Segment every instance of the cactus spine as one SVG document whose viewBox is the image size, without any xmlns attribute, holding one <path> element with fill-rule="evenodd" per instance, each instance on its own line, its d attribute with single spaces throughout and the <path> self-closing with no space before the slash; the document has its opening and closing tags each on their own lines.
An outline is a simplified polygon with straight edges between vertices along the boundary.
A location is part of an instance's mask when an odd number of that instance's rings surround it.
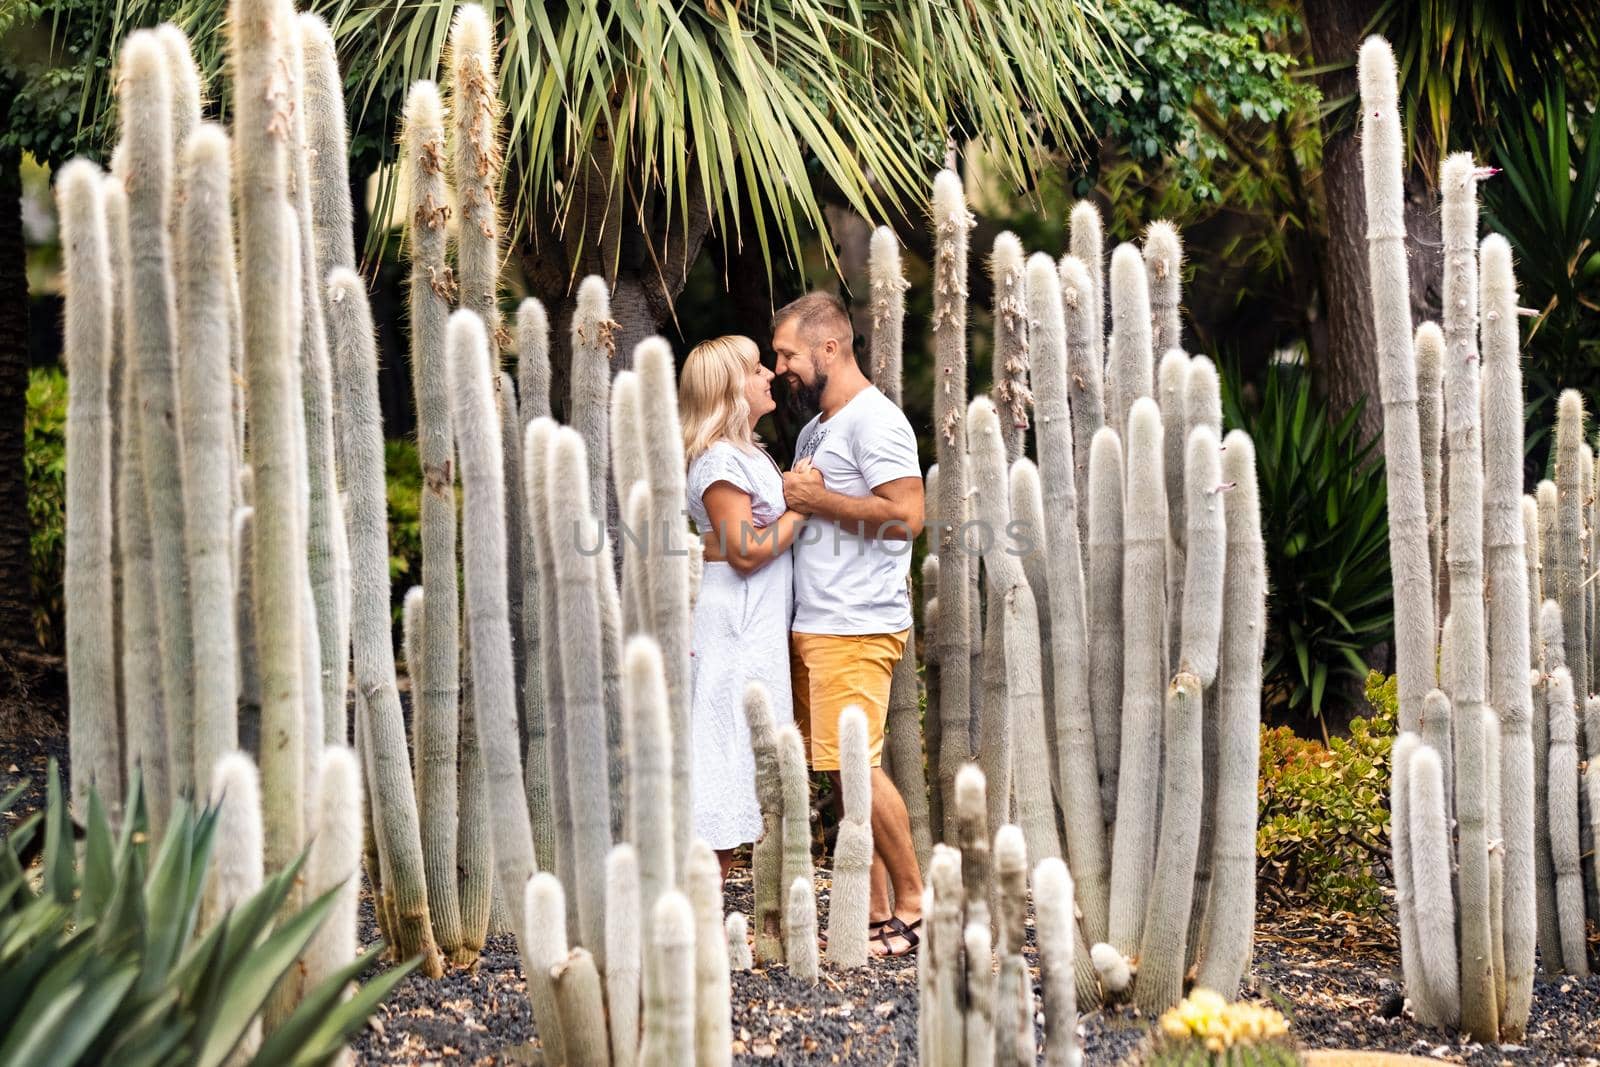
<svg viewBox="0 0 1600 1067">
<path fill-rule="evenodd" d="M 933 190 L 933 220 L 935 231 L 934 327 L 936 356 L 934 418 L 939 469 L 938 534 L 940 614 L 936 641 L 940 671 L 938 774 L 946 840 L 955 837 L 955 776 L 970 757 L 972 623 L 968 590 L 971 561 L 960 539 L 967 517 L 968 476 L 962 423 L 967 391 L 966 313 L 968 240 L 973 223 L 958 175 L 946 169 L 935 178 Z"/>
<path fill-rule="evenodd" d="M 1260 692 L 1265 625 L 1266 577 L 1253 441 L 1242 431 L 1232 431 L 1223 442 L 1223 484 L 1230 485 L 1225 504 L 1226 549 L 1223 625 L 1215 698 L 1218 741 L 1215 804 L 1216 820 L 1211 841 L 1211 884 L 1198 948 L 1199 984 L 1231 998 L 1248 967 L 1255 908 L 1256 820 L 1254 800 L 1258 789 Z"/>
<path fill-rule="evenodd" d="M 1500 779 L 1499 801 L 1504 874 L 1503 903 L 1504 1006 L 1500 1022 L 1502 1035 L 1515 1040 L 1523 1034 L 1531 1005 L 1535 942 L 1534 799 L 1526 784 L 1536 782 L 1531 723 L 1529 596 L 1530 558 L 1526 544 L 1528 527 L 1521 490 L 1523 449 L 1522 386 L 1516 314 L 1516 289 L 1509 244 L 1497 234 L 1485 238 L 1480 247 L 1480 305 L 1483 364 L 1484 544 L 1488 585 L 1489 703 L 1498 715 L 1501 758 L 1495 769 Z"/>
<path fill-rule="evenodd" d="M 442 170 L 443 116 L 437 89 L 431 82 L 416 82 L 407 93 L 403 125 L 403 141 L 410 174 L 409 196 L 411 361 L 417 408 L 418 452 L 423 481 L 420 514 L 422 546 L 422 583 L 428 604 L 422 637 L 421 686 L 414 694 L 417 792 L 421 808 L 431 816 L 423 822 L 425 871 L 434 930 L 442 949 L 453 956 L 461 949 L 463 934 L 457 883 L 460 647 L 456 553 L 453 431 L 451 426 L 448 358 L 445 334 L 455 282 L 445 262 L 446 221 L 449 212 Z"/>
<path fill-rule="evenodd" d="M 751 683 L 745 690 L 743 704 L 750 735 L 756 770 L 757 797 L 763 820 L 762 832 L 752 847 L 754 957 L 759 963 L 781 962 L 783 958 L 782 870 L 784 855 L 784 782 L 781 769 L 781 759 L 774 727 L 769 694 L 760 683 Z"/>
<path fill-rule="evenodd" d="M 616 1067 L 630 1067 L 637 1062 L 640 1013 L 642 950 L 640 923 L 641 905 L 638 853 L 632 845 L 625 842 L 614 845 L 606 860 L 606 966 L 605 979 L 612 1060 Z"/>
<path fill-rule="evenodd" d="M 194 738 L 197 781 L 206 781 L 216 760 L 238 746 L 237 705 L 238 684 L 232 560 L 233 431 L 231 408 L 230 326 L 226 312 L 228 277 L 234 270 L 230 206 L 231 175 L 226 134 L 208 123 L 191 134 L 184 156 L 184 193 L 179 222 L 181 261 L 178 330 L 186 528 L 194 657 Z"/>
<path fill-rule="evenodd" d="M 723 1067 L 731 1062 L 732 1042 L 729 961 L 723 921 L 723 902 L 720 871 L 715 853 L 705 842 L 698 839 L 691 845 L 685 879 L 687 894 L 694 912 L 696 956 L 695 1007 L 695 1064 Z"/>
<path fill-rule="evenodd" d="M 64 585 L 66 620 L 73 806 L 84 813 L 91 790 L 115 806 L 123 790 L 117 725 L 114 600 L 112 582 L 111 442 L 113 422 L 108 393 L 113 348 L 112 265 L 101 172 L 91 163 L 76 159 L 63 168 L 57 183 L 67 294 L 64 344 L 69 381 L 66 489 L 67 541 Z"/>
<path fill-rule="evenodd" d="M 866 719 L 861 709 L 853 704 L 842 711 L 839 723 L 840 761 L 844 810 L 834 851 L 834 869 L 829 911 L 827 952 L 830 963 L 842 968 L 866 966 L 868 955 L 867 932 L 873 845 L 871 821 L 871 770 L 869 766 Z"/>
<path fill-rule="evenodd" d="M 1166 526 L 1160 417 L 1154 400 L 1142 396 L 1129 413 L 1127 526 L 1123 556 L 1124 619 L 1123 724 L 1118 785 L 1117 820 L 1111 871 L 1109 938 L 1111 945 L 1126 956 L 1136 952 L 1140 943 L 1151 868 L 1155 858 L 1156 782 L 1161 750 L 1161 695 L 1160 664 L 1150 654 L 1165 642 L 1164 581 Z"/>
</svg>

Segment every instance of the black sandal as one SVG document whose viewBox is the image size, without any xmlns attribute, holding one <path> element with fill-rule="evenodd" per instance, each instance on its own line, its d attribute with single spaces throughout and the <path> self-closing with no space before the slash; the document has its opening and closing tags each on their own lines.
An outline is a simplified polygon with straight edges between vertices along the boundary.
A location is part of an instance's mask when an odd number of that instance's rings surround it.
<svg viewBox="0 0 1600 1067">
<path fill-rule="evenodd" d="M 886 949 L 879 958 L 901 957 L 913 954 L 920 944 L 920 938 L 916 931 L 922 924 L 921 917 L 908 925 L 897 916 L 891 916 L 878 930 L 873 939 L 879 941 Z M 906 949 L 897 952 L 890 947 L 890 938 L 899 938 L 906 942 Z"/>
<path fill-rule="evenodd" d="M 881 920 L 869 921 L 868 928 L 868 941 L 879 940 L 879 931 L 891 920 Z M 818 939 L 820 948 L 825 951 L 827 946 L 827 937 L 826 932 L 820 932 Z"/>
</svg>

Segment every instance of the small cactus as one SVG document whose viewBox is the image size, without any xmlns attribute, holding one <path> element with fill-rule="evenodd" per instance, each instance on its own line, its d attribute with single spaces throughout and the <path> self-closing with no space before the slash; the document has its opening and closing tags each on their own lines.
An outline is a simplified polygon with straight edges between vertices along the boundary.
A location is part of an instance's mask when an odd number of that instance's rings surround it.
<svg viewBox="0 0 1600 1067">
<path fill-rule="evenodd" d="M 830 898 L 827 954 L 831 964 L 843 968 L 866 966 L 868 955 L 867 931 L 873 846 L 871 819 L 871 770 L 868 760 L 866 719 L 861 709 L 853 704 L 842 711 L 839 723 L 840 762 L 844 810 L 834 851 L 833 883 Z"/>
<path fill-rule="evenodd" d="M 641 998 L 642 953 L 640 880 L 638 854 L 631 844 L 625 842 L 614 845 L 606 860 L 606 966 L 605 977 L 612 1060 L 616 1067 L 630 1067 L 637 1062 Z"/>
<path fill-rule="evenodd" d="M 1058 859 L 1045 859 L 1036 866 L 1033 876 L 1033 891 L 1045 1025 L 1044 1061 L 1047 1067 L 1076 1067 L 1081 1061 L 1076 1022 L 1077 1014 L 1074 985 L 1074 896 L 1072 879 L 1065 863 Z"/>
<path fill-rule="evenodd" d="M 750 971 L 755 966 L 748 931 L 748 922 L 743 912 L 733 912 L 727 915 L 724 926 L 731 971 Z"/>
<path fill-rule="evenodd" d="M 769 695 L 760 683 L 752 682 L 745 691 L 743 703 L 755 761 L 758 804 L 762 813 L 763 829 L 752 848 L 754 959 L 760 963 L 781 962 L 783 958 L 782 870 L 784 855 L 784 784 Z"/>
<path fill-rule="evenodd" d="M 720 868 L 714 851 L 703 841 L 697 840 L 691 845 L 685 877 L 687 894 L 694 912 L 696 956 L 695 997 L 695 1064 L 714 1066 L 730 1064 L 732 1045 L 730 967 L 723 921 L 723 903 Z"/>
<path fill-rule="evenodd" d="M 645 1067 L 670 1067 L 695 1062 L 695 929 L 692 907 L 684 895 L 675 890 L 668 890 L 657 902 L 652 915 L 648 990 L 644 1018 L 644 1031 L 640 1062 Z"/>
<path fill-rule="evenodd" d="M 314 988 L 332 974 L 354 961 L 358 954 L 357 922 L 362 836 L 360 799 L 361 771 L 354 751 L 342 746 L 328 746 L 322 753 L 318 794 L 320 809 L 306 869 L 308 895 L 313 898 L 337 887 L 336 902 L 305 951 L 306 988 Z"/>
</svg>

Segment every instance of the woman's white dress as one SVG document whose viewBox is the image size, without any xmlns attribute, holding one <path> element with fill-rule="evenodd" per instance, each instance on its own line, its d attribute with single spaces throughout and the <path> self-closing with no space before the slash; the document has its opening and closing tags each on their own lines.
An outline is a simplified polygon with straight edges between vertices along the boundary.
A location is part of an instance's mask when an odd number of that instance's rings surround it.
<svg viewBox="0 0 1600 1067">
<path fill-rule="evenodd" d="M 749 681 L 760 681 L 770 693 L 775 726 L 793 722 L 788 633 L 792 610 L 792 557 L 787 551 L 745 578 L 724 562 L 706 562 L 694 610 L 691 648 L 693 825 L 695 835 L 716 849 L 727 849 L 756 840 L 763 829 L 754 782 L 754 761 L 742 700 Z M 711 528 L 702 496 L 711 485 L 724 480 L 750 496 L 754 525 L 764 528 L 777 520 L 785 510 L 781 472 L 763 451 L 746 452 L 723 440 L 694 459 L 687 473 L 688 511 L 702 535 Z"/>
</svg>

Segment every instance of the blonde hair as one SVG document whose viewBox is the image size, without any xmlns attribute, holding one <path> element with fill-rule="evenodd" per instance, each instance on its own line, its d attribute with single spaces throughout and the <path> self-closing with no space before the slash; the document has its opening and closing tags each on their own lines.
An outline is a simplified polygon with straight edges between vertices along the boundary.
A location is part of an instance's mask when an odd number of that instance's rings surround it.
<svg viewBox="0 0 1600 1067">
<path fill-rule="evenodd" d="M 754 341 L 744 335 L 726 335 L 699 343 L 689 353 L 679 378 L 678 403 L 686 461 L 691 462 L 718 441 L 726 440 L 746 452 L 755 451 L 757 440 L 749 424 L 750 407 L 745 395 L 745 380 L 752 368 L 759 364 L 759 350 Z"/>
</svg>

